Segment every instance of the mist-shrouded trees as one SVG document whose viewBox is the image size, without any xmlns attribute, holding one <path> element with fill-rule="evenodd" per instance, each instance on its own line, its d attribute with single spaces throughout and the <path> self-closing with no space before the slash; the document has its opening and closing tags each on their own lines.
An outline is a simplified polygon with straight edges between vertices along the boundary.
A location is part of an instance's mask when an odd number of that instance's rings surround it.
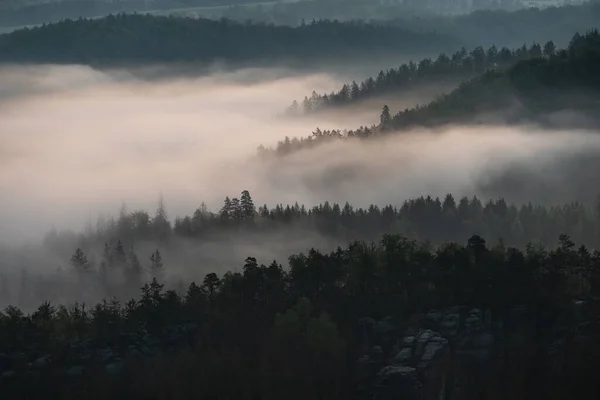
<svg viewBox="0 0 600 400">
<path fill-rule="evenodd" d="M 271 208 L 266 205 L 256 208 L 249 192 L 243 191 L 240 197 L 238 210 L 234 213 L 229 197 L 223 202 L 227 205 L 217 212 L 212 212 L 205 206 L 196 210 L 192 216 L 177 217 L 172 228 L 174 238 L 183 237 L 200 241 L 217 239 L 223 232 L 233 235 L 257 234 L 275 232 L 280 229 L 307 229 L 337 240 L 372 240 L 385 233 L 401 233 L 415 239 L 426 238 L 436 245 L 449 241 L 465 241 L 468 235 L 475 233 L 487 238 L 493 243 L 502 238 L 507 245 L 523 247 L 529 242 L 542 243 L 547 246 L 552 245 L 559 234 L 566 233 L 577 242 L 590 246 L 600 242 L 600 217 L 594 203 L 574 203 L 551 206 L 545 206 L 530 204 L 508 203 L 502 198 L 483 201 L 476 197 L 455 198 L 451 193 L 441 198 L 428 196 L 409 199 L 399 198 L 396 204 L 354 207 L 350 204 L 324 203 L 310 207 L 302 204 L 278 204 Z M 101 251 L 100 263 L 94 265 L 90 262 L 87 269 L 104 277 L 106 270 L 112 270 L 122 280 L 133 282 L 146 279 L 146 267 L 140 273 L 140 263 L 133 247 L 139 242 L 151 240 L 160 244 L 161 236 L 156 232 L 149 234 L 139 230 L 134 225 L 130 243 L 119 242 L 117 226 L 100 228 L 84 241 L 97 244 L 93 250 Z M 56 233 L 52 243 L 46 246 L 56 246 L 57 251 L 64 247 L 61 237 Z M 164 246 L 167 251 L 170 246 L 167 242 Z M 146 259 L 151 255 L 146 253 L 142 256 Z M 160 253 L 163 257 L 163 248 L 161 244 Z"/>
<path fill-rule="evenodd" d="M 72 256 L 70 260 L 71 267 L 73 267 L 77 274 L 81 275 L 85 274 L 89 272 L 91 267 L 84 252 L 79 248 L 78 248 Z"/>
<path fill-rule="evenodd" d="M 167 242 L 171 232 L 171 227 L 165 205 L 163 199 L 162 194 L 159 199 L 158 205 L 153 222 L 153 228 L 157 236 L 161 242 Z"/>
<path fill-rule="evenodd" d="M 357 393 L 356 356 L 363 354 L 361 334 L 354 328 L 364 316 L 390 316 L 390 321 L 410 323 L 408 316 L 459 304 L 469 307 L 480 307 L 498 318 L 509 318 L 509 311 L 533 307 L 538 317 L 535 344 L 547 350 L 566 327 L 579 330 L 576 341 L 566 340 L 564 350 L 579 360 L 558 371 L 550 369 L 539 370 L 545 383 L 535 390 L 546 397 L 552 391 L 561 391 L 567 376 L 585 386 L 581 393 L 591 389 L 588 377 L 598 363 L 575 352 L 578 340 L 594 337 L 588 330 L 591 322 L 581 325 L 568 311 L 574 302 L 586 304 L 585 313 L 600 312 L 593 300 L 600 292 L 600 252 L 579 245 L 568 235 L 560 234 L 552 249 L 532 245 L 521 249 L 500 243 L 492 244 L 482 235 L 470 235 L 461 243 L 447 243 L 436 247 L 428 243 L 393 234 L 383 236 L 373 243 L 355 242 L 331 252 L 310 251 L 291 256 L 285 269 L 275 261 L 267 266 L 248 256 L 241 272 L 208 273 L 199 287 L 195 282 L 180 292 L 168 289 L 156 278 L 143 285 L 138 298 L 123 304 L 115 300 L 98 303 L 88 311 L 85 307 L 43 304 L 29 315 L 12 306 L 0 311 L 0 347 L 10 352 L 33 351 L 37 354 L 56 354 L 53 349 L 74 348 L 83 342 L 92 344 L 106 353 L 121 351 L 111 343 L 140 335 L 179 350 L 162 353 L 161 358 L 132 359 L 124 366 L 128 379 L 140 380 L 144 385 L 119 385 L 118 375 L 103 375 L 103 370 L 86 366 L 88 372 L 104 379 L 91 381 L 86 389 L 111 396 L 117 393 L 133 398 L 149 398 L 151 392 L 159 389 L 192 397 L 227 390 L 243 393 L 250 391 L 265 396 L 278 396 L 293 388 L 296 398 L 348 398 Z M 70 375 L 63 379 L 57 371 L 70 368 L 69 359 L 57 357 L 52 364 L 53 380 L 41 380 L 39 385 L 18 385 L 21 394 L 33 399 L 49 390 L 43 385 L 50 385 L 66 399 L 76 398 L 82 393 Z M 518 363 L 533 367 L 540 361 L 537 352 L 516 351 L 518 343 L 505 339 L 503 344 L 509 347 L 503 362 Z M 520 377 L 504 374 L 514 393 L 529 393 L 534 382 L 523 383 Z M 215 374 L 229 373 L 227 381 L 215 380 L 212 374 L 194 373 L 200 365 L 209 365 Z M 180 341 L 179 327 L 190 326 L 196 330 L 196 340 Z M 520 333 L 509 322 L 503 328 L 507 339 Z M 448 213 L 455 212 L 456 204 L 448 195 L 443 202 Z M 490 380 L 475 380 L 470 383 L 482 390 L 493 384 Z M 592 340 L 586 346 L 587 353 L 598 351 Z M 503 202 L 494 204 L 500 214 L 507 211 Z M 42 367 L 37 367 L 42 377 L 48 372 Z M 474 213 L 477 206 L 469 203 L 468 208 Z M 482 368 L 468 364 L 462 368 Z M 506 373 L 505 368 L 491 375 Z M 84 258 L 76 251 L 78 261 Z"/>
<path fill-rule="evenodd" d="M 150 256 L 150 264 L 148 268 L 151 277 L 162 282 L 164 279 L 165 274 L 163 260 L 162 255 L 158 249 Z"/>
<path fill-rule="evenodd" d="M 382 130 L 384 130 L 388 128 L 392 120 L 389 107 L 386 104 L 383 108 L 380 118 L 380 126 Z"/>
<path fill-rule="evenodd" d="M 411 62 L 404 64 L 397 68 L 379 72 L 376 79 L 369 77 L 359 85 L 354 80 L 350 85 L 344 84 L 337 93 L 319 95 L 314 91 L 310 98 L 306 97 L 301 106 L 295 100 L 287 111 L 288 115 L 301 115 L 356 103 L 370 98 L 397 93 L 401 95 L 404 91 L 442 82 L 459 83 L 479 75 L 489 69 L 505 69 L 522 60 L 544 56 L 549 57 L 555 54 L 554 42 L 548 41 L 544 47 L 544 51 L 539 44 L 533 43 L 529 48 L 525 46 L 521 48 L 511 50 L 505 47 L 498 50 L 496 46 L 492 46 L 486 50 L 481 47 L 476 47 L 469 52 L 464 48 L 457 51 L 450 57 L 443 53 L 434 60 L 426 58 L 417 63 Z"/>
<path fill-rule="evenodd" d="M 261 147 L 259 154 L 264 157 L 285 155 L 335 140 L 376 139 L 383 133 L 402 132 L 415 128 L 435 128 L 451 124 L 477 124 L 483 118 L 495 115 L 507 124 L 515 124 L 536 122 L 545 127 L 576 128 L 600 126 L 600 122 L 595 107 L 600 96 L 600 61 L 597 55 L 600 48 L 599 34 L 596 29 L 584 35 L 576 34 L 566 49 L 556 51 L 551 41 L 542 48 L 536 44 L 529 49 L 525 46 L 512 52 L 502 48 L 497 55 L 497 63 L 509 63 L 509 68 L 489 68 L 482 74 L 473 73 L 473 78 L 462 83 L 450 93 L 440 95 L 430 103 L 399 111 L 384 125 L 366 127 L 350 130 L 332 130 L 322 131 L 317 128 L 310 136 L 298 138 L 286 138 L 273 147 Z M 467 59 L 466 52 L 457 52 L 453 57 L 460 61 L 461 68 L 475 71 L 473 61 L 485 56 L 479 50 Z M 551 119 L 551 114 L 567 110 L 580 114 L 582 118 L 563 120 Z M 397 70 L 389 70 L 388 76 L 397 76 Z M 403 66 L 399 71 L 413 71 L 409 66 Z M 519 103 L 518 109 L 514 107 L 515 101 Z"/>
</svg>

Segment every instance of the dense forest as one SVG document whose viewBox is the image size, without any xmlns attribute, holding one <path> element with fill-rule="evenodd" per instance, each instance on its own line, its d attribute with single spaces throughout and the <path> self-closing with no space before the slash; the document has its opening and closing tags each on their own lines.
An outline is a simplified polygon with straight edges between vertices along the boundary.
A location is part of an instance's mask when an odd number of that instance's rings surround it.
<svg viewBox="0 0 600 400">
<path fill-rule="evenodd" d="M 124 206 L 116 218 L 101 219 L 94 227 L 90 226 L 80 233 L 51 231 L 46 235 L 40 261 L 34 256 L 24 256 L 17 250 L 0 247 L 4 268 L 0 273 L 0 304 L 19 304 L 27 308 L 35 307 L 40 298 L 59 303 L 77 300 L 95 301 L 104 296 L 126 299 L 134 293 L 144 280 L 155 277 L 173 288 L 182 286 L 182 268 L 194 269 L 201 268 L 201 262 L 212 263 L 211 258 L 225 256 L 217 254 L 221 248 L 249 243 L 245 248 L 263 255 L 264 240 L 270 241 L 273 246 L 282 246 L 275 242 L 288 241 L 287 251 L 302 251 L 307 246 L 317 246 L 318 250 L 327 251 L 355 240 L 371 242 L 386 234 L 402 235 L 408 239 L 426 242 L 433 247 L 450 242 L 463 243 L 474 233 L 486 238 L 491 243 L 522 248 L 531 245 L 553 248 L 559 235 L 565 234 L 590 248 L 597 248 L 600 241 L 600 206 L 593 207 L 589 204 L 575 203 L 553 206 L 509 203 L 502 199 L 483 201 L 475 197 L 454 198 L 450 193 L 442 199 L 426 196 L 407 200 L 398 205 L 355 207 L 349 204 L 325 203 L 311 207 L 297 204 L 256 207 L 249 192 L 245 191 L 238 197 L 226 197 L 220 210 L 212 213 L 203 203 L 192 215 L 169 218 L 165 205 L 161 201 L 154 215 L 142 210 L 129 211 Z M 83 292 L 69 273 L 69 260 L 74 260 L 87 270 L 94 271 L 95 278 Z M 293 243 L 297 235 L 308 240 Z M 40 276 L 34 270 L 46 269 Z M 281 256 L 282 252 L 273 252 L 273 256 Z M 214 243 L 225 243 L 215 249 Z M 311 237 L 320 243 L 311 244 Z M 190 277 L 196 277 L 195 273 L 186 273 Z M 224 257 L 232 261 L 236 257 Z"/>
<path fill-rule="evenodd" d="M 101 17 L 112 13 L 133 12 L 151 12 L 164 15 L 195 16 L 214 19 L 226 18 L 242 21 L 264 22 L 292 26 L 299 25 L 303 19 L 307 21 L 315 19 L 334 19 L 345 21 L 357 19 L 366 20 L 387 20 L 397 18 L 407 19 L 429 17 L 427 23 L 432 22 L 434 16 L 464 14 L 478 9 L 515 11 L 525 7 L 520 0 L 490 0 L 476 1 L 471 4 L 467 2 L 448 2 L 441 0 L 391 0 L 384 2 L 376 2 L 365 0 L 310 0 L 288 1 L 224 0 L 127 0 L 112 1 L 106 0 L 62 0 L 38 1 L 0 0 L 0 26 L 16 26 L 56 22 L 67 18 L 76 19 L 80 17 Z M 573 31 L 590 26 L 571 26 Z"/>
<path fill-rule="evenodd" d="M 145 211 L 128 212 L 125 207 L 117 217 L 102 221 L 92 230 L 78 239 L 79 243 L 109 243 L 114 246 L 119 240 L 130 246 L 142 241 L 165 243 L 178 237 L 194 238 L 200 241 L 228 232 L 252 235 L 291 227 L 309 232 L 315 232 L 345 241 L 356 239 L 370 241 L 375 240 L 385 234 L 400 234 L 412 239 L 428 241 L 437 246 L 449 241 L 463 242 L 475 232 L 494 243 L 500 240 L 511 246 L 524 247 L 529 243 L 538 243 L 550 248 L 554 245 L 556 237 L 564 232 L 579 243 L 595 249 L 600 243 L 600 203 L 595 207 L 574 203 L 557 206 L 543 206 L 531 204 L 511 204 L 502 199 L 482 201 L 475 196 L 456 198 L 449 193 L 442 199 L 429 196 L 405 200 L 399 206 L 389 205 L 382 206 L 372 205 L 365 208 L 326 202 L 312 207 L 297 204 L 279 204 L 272 208 L 265 205 L 256 207 L 249 192 L 244 190 L 240 197 L 226 197 L 220 210 L 212 213 L 203 203 L 192 215 L 176 217 L 171 223 L 162 202 L 154 216 Z M 45 239 L 49 247 L 60 248 L 61 234 L 53 231 Z"/>
<path fill-rule="evenodd" d="M 39 24 L 55 22 L 65 19 L 100 17 L 110 14 L 129 12 L 139 12 L 163 9 L 175 9 L 192 7 L 223 6 L 234 4 L 255 3 L 255 0 L 116 0 L 71 0 L 49 1 L 32 1 L 2 0 L 0 4 L 0 26 L 13 26 Z"/>
<path fill-rule="evenodd" d="M 478 78 L 462 84 L 457 89 L 425 106 L 399 112 L 390 121 L 384 119 L 382 129 L 404 129 L 414 126 L 437 126 L 449 123 L 458 123 L 472 121 L 483 114 L 512 109 L 503 116 L 508 122 L 532 119 L 542 122 L 547 114 L 560 111 L 571 110 L 596 118 L 600 91 L 600 34 L 595 30 L 585 35 L 575 34 L 567 49 L 548 56 L 522 61 L 505 71 L 489 70 Z"/>
<path fill-rule="evenodd" d="M 499 9 L 497 1 L 483 3 L 467 12 L 465 8 L 458 12 L 436 12 L 434 7 L 427 8 L 427 2 L 420 0 L 401 6 L 393 2 L 378 2 L 362 0 L 352 0 L 336 1 L 317 0 L 289 3 L 281 3 L 270 6 L 233 6 L 227 9 L 211 10 L 183 10 L 175 13 L 179 15 L 195 15 L 208 18 L 219 18 L 223 17 L 239 21 L 254 21 L 295 26 L 307 21 L 322 19 L 381 21 L 416 32 L 436 32 L 458 38 L 462 44 L 469 48 L 478 46 L 489 47 L 493 45 L 511 47 L 516 47 L 524 43 L 539 42 L 551 40 L 561 46 L 566 45 L 573 32 L 584 32 L 590 29 L 599 27 L 600 13 L 600 4 L 591 2 L 582 5 L 554 6 L 545 8 L 509 6 Z M 440 7 L 467 7 L 467 2 L 451 1 L 440 2 Z"/>
<path fill-rule="evenodd" d="M 394 115 L 388 106 L 384 106 L 377 126 L 363 127 L 353 130 L 315 130 L 312 135 L 304 138 L 286 138 L 274 147 L 259 146 L 259 153 L 265 156 L 286 154 L 323 143 L 347 139 L 365 139 L 419 127 L 439 127 L 447 124 L 498 123 L 538 122 L 548 127 L 558 123 L 561 128 L 569 124 L 580 127 L 598 124 L 598 103 L 600 99 L 600 34 L 595 30 L 583 35 L 575 34 L 566 50 L 556 50 L 550 41 L 542 48 L 539 44 L 512 54 L 522 54 L 527 58 L 506 69 L 489 68 L 482 74 L 461 84 L 456 89 L 426 105 L 403 110 Z M 301 105 L 294 103 L 288 113 L 298 113 L 305 109 L 318 109 L 325 100 L 336 105 L 352 102 L 353 92 L 359 100 L 362 93 L 361 86 L 366 90 L 368 83 L 380 81 L 379 86 L 373 83 L 372 87 L 381 87 L 383 93 L 411 75 L 411 67 L 403 67 L 380 74 L 377 80 L 369 79 L 360 85 L 347 85 L 338 93 L 331 96 L 320 96 L 315 94 Z M 484 70 L 488 64 L 486 52 L 479 48 L 475 51 L 477 63 L 470 56 L 463 58 L 470 70 Z M 582 118 L 557 122 L 547 117 L 553 113 L 568 110 L 579 113 Z M 453 67 L 451 62 L 445 64 L 438 59 L 435 64 L 426 59 L 424 71 L 434 74 L 435 66 L 445 65 L 450 71 Z M 413 64 L 414 75 L 422 69 Z M 391 79 L 390 84 L 386 84 L 386 77 Z M 452 61 L 447 57 L 441 57 L 446 61 Z"/>
<path fill-rule="evenodd" d="M 354 81 L 350 84 L 344 84 L 338 92 L 320 95 L 315 92 L 309 97 L 305 97 L 302 102 L 295 101 L 286 111 L 287 115 L 298 115 L 311 113 L 335 107 L 341 107 L 355 104 L 361 101 L 378 96 L 392 95 L 396 93 L 429 85 L 433 85 L 445 82 L 463 82 L 480 75 L 488 69 L 504 69 L 511 66 L 520 61 L 528 59 L 553 56 L 556 51 L 556 45 L 551 40 L 542 45 L 533 43 L 529 48 L 525 45 L 519 48 L 511 50 L 505 47 L 499 49 L 495 46 L 485 49 L 479 46 L 468 52 L 464 47 L 450 56 L 442 53 L 434 60 L 426 58 L 416 63 L 412 61 L 386 71 L 381 70 L 375 78 L 369 77 L 359 84 Z"/>
<path fill-rule="evenodd" d="M 211 62 L 216 61 L 243 62 L 275 60 L 279 61 L 294 60 L 309 63 L 315 59 L 321 60 L 351 58 L 360 53 L 364 56 L 373 56 L 395 52 L 418 53 L 433 51 L 455 46 L 456 40 L 433 33 L 416 34 L 402 28 L 357 22 L 317 21 L 294 28 L 261 24 L 241 23 L 225 20 L 216 21 L 199 19 L 120 14 L 93 20 L 86 19 L 68 20 L 35 28 L 18 30 L 9 34 L 0 35 L 0 62 L 38 62 L 104 64 L 125 64 L 149 62 Z"/>
<path fill-rule="evenodd" d="M 575 244 L 567 235 L 560 235 L 554 250 L 530 245 L 522 250 L 499 243 L 491 247 L 481 236 L 473 235 L 463 244 L 449 243 L 436 247 L 397 235 L 386 235 L 375 243 L 354 242 L 327 254 L 314 250 L 290 256 L 287 269 L 275 260 L 267 266 L 248 256 L 240 272 L 208 273 L 200 284 L 192 283 L 182 291 L 164 289 L 157 272 L 150 282 L 142 284 L 140 296 L 123 303 L 115 299 L 90 306 L 79 304 L 58 307 L 47 302 L 29 315 L 12 306 L 0 313 L 0 367 L 2 392 L 10 398 L 133 398 L 154 399 L 199 397 L 208 398 L 381 398 L 431 399 L 447 396 L 458 399 L 530 398 L 530 391 L 549 399 L 595 397 L 598 389 L 593 378 L 600 364 L 597 336 L 599 332 L 597 296 L 600 292 L 600 253 Z M 98 277 L 80 248 L 73 254 L 69 271 L 85 291 Z M 157 271 L 163 265 L 158 251 L 152 256 Z"/>
<path fill-rule="evenodd" d="M 560 204 L 556 195 L 541 202 L 508 200 L 524 181 L 532 191 L 546 183 L 528 178 L 524 167 L 516 166 L 522 181 L 502 180 L 512 165 L 475 175 L 460 194 L 406 196 L 404 183 L 385 193 L 399 196 L 390 204 L 356 204 L 358 183 L 345 203 L 259 205 L 248 190 L 227 197 L 211 211 L 203 201 L 191 214 L 171 216 L 161 194 L 155 212 L 123 206 L 114 217 L 102 217 L 77 232 L 50 230 L 39 243 L 0 243 L 0 392 L 2 399 L 127 399 L 160 400 L 201 399 L 504 400 L 600 398 L 600 193 L 592 200 L 562 184 L 556 169 L 542 171 L 572 202 Z M 356 62 L 386 54 L 445 54 L 382 71 L 375 77 L 345 85 L 336 93 L 307 97 L 288 112 L 297 115 L 354 104 L 450 80 L 458 87 L 429 103 L 395 113 L 385 104 L 377 124 L 348 131 L 316 129 L 309 138 L 285 138 L 273 148 L 259 147 L 259 159 L 251 159 L 269 172 L 287 163 L 322 163 L 317 146 L 338 141 L 384 139 L 395 133 L 457 124 L 482 127 L 535 122 L 537 127 L 600 126 L 600 33 L 585 24 L 598 24 L 600 9 L 597 5 L 514 11 L 484 11 L 453 17 L 430 15 L 492 5 L 487 0 L 450 6 L 447 1 L 388 1 L 372 6 L 375 13 L 400 5 L 416 12 L 398 20 L 374 23 L 325 20 L 280 26 L 265 23 L 121 14 L 95 19 L 67 20 L 0 36 L 0 63 L 81 63 L 95 66 L 144 65 L 155 63 L 263 62 L 297 60 L 323 66 L 326 59 Z M 72 175 L 69 187 L 90 178 L 110 183 L 101 190 L 117 190 L 100 172 L 112 158 L 138 151 L 150 183 L 132 179 L 128 166 L 116 172 L 142 196 L 142 185 L 157 186 L 159 170 L 151 155 L 173 153 L 148 126 L 163 118 L 130 113 L 126 106 L 116 125 L 134 129 L 127 117 L 143 115 L 143 136 L 118 135 L 118 141 L 85 143 L 104 156 L 90 171 Z M 60 192 L 50 178 L 45 198 L 22 168 L 5 180 L 20 196 L 0 196 L 0 203 L 10 214 L 24 201 L 53 210 L 87 203 Z M 259 113 L 235 96 L 230 85 L 226 114 L 193 101 L 192 112 L 201 130 L 238 116 Z M 588 152 L 564 156 L 587 171 L 584 177 L 569 169 L 564 175 L 594 194 L 599 160 L 592 145 Z M 81 104 L 101 93 L 102 100 L 80 108 L 68 101 L 67 114 L 114 130 L 97 116 L 113 96 L 86 88 Z M 259 13 L 336 6 L 349 16 L 363 0 L 324 0 L 247 9 Z M 96 7 L 150 7 L 161 2 L 30 3 L 30 7 L 93 13 Z M 15 102 L 8 92 L 6 110 L 37 120 L 42 97 L 20 96 Z M 220 187 L 230 175 L 245 177 L 231 158 L 213 159 L 204 164 Z M 0 144 L 8 150 L 0 155 L 25 160 L 10 135 L 26 135 L 29 124 L 10 119 Z M 181 146 L 189 146 L 178 133 L 183 101 L 173 109 L 156 97 L 176 123 L 169 132 Z M 77 145 L 63 148 L 49 139 L 49 150 L 77 159 Z M 437 171 L 427 165 L 437 154 L 429 150 L 422 170 L 409 170 L 416 178 Z M 40 117 L 44 134 L 51 135 L 65 123 Z M 80 196 L 105 204 L 110 197 L 91 188 Z M 506 197 L 490 197 L 484 186 L 498 182 Z M 355 166 L 349 162 L 329 175 L 327 184 Z M 156 154 L 141 145 L 126 151 L 132 136 L 138 146 L 155 139 Z M 21 1 L 0 1 L 0 8 L 20 12 Z M 578 114 L 568 121 L 548 117 L 568 110 Z M 211 5 L 219 0 L 180 1 L 177 5 Z M 192 154 L 199 159 L 220 151 L 205 139 L 209 152 Z M 556 39 L 568 29 L 576 33 L 567 44 Z M 205 185 L 196 170 L 185 184 Z M 23 226 L 48 214 L 27 213 Z M 379 162 L 394 174 L 403 163 Z M 507 35 L 494 46 L 484 43 L 501 32 Z M 519 8 L 511 0 L 496 3 L 497 8 Z M 378 176 L 377 183 L 393 187 L 398 182 Z M 176 167 L 161 161 L 171 181 Z M 237 137 L 224 135 L 224 153 Z M 255 176 L 246 184 L 257 187 L 265 176 Z M 57 89 L 49 95 L 53 102 L 66 92 Z M 508 50 L 514 38 L 527 45 Z M 55 84 L 55 75 L 47 74 L 43 83 Z M 301 151 L 312 151 L 316 158 L 301 158 Z M 111 152 L 115 142 L 127 153 Z M 301 186 L 290 173 L 287 184 Z M 241 135 L 257 133 L 244 125 Z M 12 89 L 9 73 L 0 76 Z M 461 156 L 444 147 L 454 161 Z M 327 198 L 324 193 L 315 191 L 310 197 Z M 32 81 L 48 70 L 38 68 Z M 544 40 L 529 37 L 546 31 Z M 301 120 L 282 118 L 287 125 Z"/>
</svg>

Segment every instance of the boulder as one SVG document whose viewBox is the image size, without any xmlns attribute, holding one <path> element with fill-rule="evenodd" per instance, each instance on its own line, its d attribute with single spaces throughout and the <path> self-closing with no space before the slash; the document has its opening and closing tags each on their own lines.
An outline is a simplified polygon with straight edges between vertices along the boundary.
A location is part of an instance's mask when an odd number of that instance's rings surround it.
<svg viewBox="0 0 600 400">
<path fill-rule="evenodd" d="M 460 320 L 460 314 L 451 313 L 444 316 L 440 324 L 440 331 L 444 334 L 453 337 L 457 336 L 459 332 Z"/>
<path fill-rule="evenodd" d="M 106 372 L 112 375 L 115 375 L 121 373 L 124 369 L 124 364 L 123 360 L 117 358 L 114 362 L 107 365 L 105 367 Z"/>
<path fill-rule="evenodd" d="M 393 361 L 395 365 L 402 365 L 409 362 L 412 358 L 413 354 L 413 352 L 411 348 L 405 348 L 399 351 L 394 357 Z"/>
<path fill-rule="evenodd" d="M 45 368 L 49 365 L 51 360 L 50 355 L 45 355 L 45 356 L 38 358 L 34 361 L 31 363 L 31 367 L 37 369 L 41 369 Z"/>
</svg>

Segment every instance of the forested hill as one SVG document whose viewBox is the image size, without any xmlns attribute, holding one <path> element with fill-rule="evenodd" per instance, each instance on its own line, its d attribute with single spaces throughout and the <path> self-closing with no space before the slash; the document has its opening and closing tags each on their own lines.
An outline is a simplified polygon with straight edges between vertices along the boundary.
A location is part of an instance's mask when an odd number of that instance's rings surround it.
<svg viewBox="0 0 600 400">
<path fill-rule="evenodd" d="M 475 122 L 478 117 L 487 114 L 498 114 L 508 122 L 517 122 L 527 120 L 546 122 L 544 117 L 551 113 L 567 110 L 573 110 L 596 118 L 600 101 L 600 35 L 597 30 L 584 35 L 576 34 L 567 49 L 548 56 L 522 61 L 505 71 L 489 70 L 480 77 L 463 84 L 449 94 L 443 96 L 423 107 L 418 107 L 400 112 L 391 119 L 382 118 L 382 128 L 395 130 L 408 128 L 414 126 L 436 126 L 452 123 L 464 123 Z"/>
<path fill-rule="evenodd" d="M 302 102 L 294 101 L 287 111 L 287 115 L 299 115 L 317 112 L 327 109 L 354 105 L 362 101 L 380 96 L 394 96 L 401 95 L 411 89 L 418 89 L 428 85 L 435 85 L 441 83 L 454 82 L 458 83 L 480 75 L 488 69 L 507 68 L 520 61 L 544 56 L 548 57 L 554 54 L 556 50 L 556 46 L 553 41 L 549 41 L 542 45 L 535 43 L 528 48 L 526 45 L 512 50 L 505 47 L 499 48 L 492 46 L 486 50 L 481 47 L 477 47 L 468 52 L 464 47 L 460 50 L 449 56 L 444 53 L 440 54 L 436 59 L 426 58 L 416 63 L 412 61 L 386 71 L 381 70 L 376 77 L 369 77 L 359 84 L 355 81 L 349 84 L 344 84 L 338 92 L 327 94 L 317 94 L 314 90 L 310 97 L 306 96 Z"/>
<path fill-rule="evenodd" d="M 579 5 L 572 5 L 539 9 L 534 7 L 530 7 L 512 12 L 500 10 L 481 10 L 465 15 L 459 15 L 455 17 L 426 17 L 417 19 L 401 17 L 390 23 L 417 31 L 433 31 L 458 37 L 464 44 L 468 43 L 472 46 L 483 46 L 488 47 L 494 44 L 509 47 L 515 47 L 520 45 L 524 42 L 530 43 L 535 41 L 540 42 L 552 40 L 561 47 L 566 45 L 571 35 L 575 32 L 584 32 L 590 29 L 600 28 L 600 2 L 595 1 Z"/>
<path fill-rule="evenodd" d="M 467 124 L 486 122 L 516 123 L 534 122 L 550 125 L 555 124 L 554 114 L 561 111 L 575 111 L 585 119 L 560 119 L 561 126 L 585 123 L 600 124 L 597 111 L 600 107 L 600 33 L 596 30 L 583 35 L 575 34 L 567 48 L 547 55 L 521 61 L 506 70 L 489 69 L 481 75 L 461 85 L 450 93 L 442 96 L 427 105 L 405 110 L 393 115 L 387 105 L 383 107 L 379 125 L 347 131 L 333 130 L 324 131 L 317 129 L 310 137 L 287 139 L 279 142 L 275 148 L 259 148 L 260 154 L 283 154 L 334 140 L 351 139 L 363 139 L 419 127 L 437 127 L 454 123 Z"/>
<path fill-rule="evenodd" d="M 401 52 L 420 53 L 427 51 L 440 51 L 444 48 L 457 47 L 454 39 L 433 33 L 414 33 L 401 28 L 356 22 L 318 21 L 297 27 L 289 27 L 235 22 L 227 20 L 216 21 L 205 19 L 198 19 L 120 14 L 94 20 L 82 19 L 76 21 L 70 20 L 31 29 L 24 29 L 0 36 L 0 62 L 43 62 L 105 64 L 187 61 L 209 62 L 218 60 L 234 62 L 277 60 L 301 60 L 309 63 L 315 56 L 319 59 L 381 55 Z"/>
</svg>

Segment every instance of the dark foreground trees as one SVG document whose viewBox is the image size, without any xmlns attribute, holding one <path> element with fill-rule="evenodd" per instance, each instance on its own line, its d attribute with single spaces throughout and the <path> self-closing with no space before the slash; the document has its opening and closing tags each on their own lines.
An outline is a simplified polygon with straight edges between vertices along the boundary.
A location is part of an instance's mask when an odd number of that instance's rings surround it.
<svg viewBox="0 0 600 400">
<path fill-rule="evenodd" d="M 482 237 L 474 235 L 465 244 L 449 243 L 437 248 L 396 235 L 386 235 L 376 244 L 356 242 L 327 254 L 315 250 L 292 256 L 285 270 L 276 261 L 267 267 L 248 257 L 240 273 L 208 274 L 200 286 L 192 282 L 184 292 L 167 290 L 155 279 L 143 286 L 140 298 L 122 304 L 114 300 L 93 306 L 41 304 L 36 312 L 26 315 L 12 306 L 0 313 L 0 384 L 8 398 L 108 398 L 181 399 L 194 397 L 211 398 L 308 398 L 339 399 L 357 397 L 357 359 L 362 353 L 356 322 L 366 316 L 378 319 L 386 315 L 400 325 L 412 315 L 456 305 L 482 308 L 500 317 L 524 305 L 534 309 L 540 325 L 535 347 L 524 353 L 507 349 L 505 362 L 535 366 L 556 331 L 555 322 L 570 329 L 584 329 L 560 318 L 575 317 L 568 312 L 574 301 L 587 304 L 600 317 L 593 299 L 600 295 L 600 253 L 577 245 L 566 235 L 561 235 L 553 251 L 531 245 L 522 250 L 500 244 L 490 247 Z M 509 385 L 513 398 L 526 398 L 530 390 L 551 399 L 553 389 L 564 395 L 565 390 L 553 382 L 553 370 L 539 369 L 536 380 L 521 382 L 508 370 L 492 371 L 493 381 Z M 569 360 L 557 382 L 569 385 L 591 376 L 594 359 Z M 589 341 L 587 351 L 594 355 L 598 347 Z M 481 398 L 503 398 L 503 392 Z M 489 387 L 475 392 L 490 394 Z"/>
</svg>

